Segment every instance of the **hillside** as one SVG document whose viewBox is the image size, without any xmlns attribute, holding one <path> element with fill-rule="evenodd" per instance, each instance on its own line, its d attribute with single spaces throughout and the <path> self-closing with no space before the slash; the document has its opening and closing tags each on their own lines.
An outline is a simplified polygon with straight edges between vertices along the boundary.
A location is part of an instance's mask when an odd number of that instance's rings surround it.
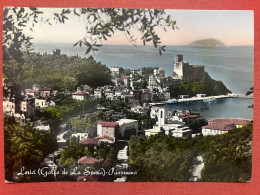
<svg viewBox="0 0 260 195">
<path fill-rule="evenodd" d="M 8 63 L 3 63 L 3 68 L 4 78 L 10 79 L 12 81 L 17 84 L 20 83 L 25 88 L 30 88 L 34 84 L 39 84 L 42 86 L 47 86 L 54 89 L 59 90 L 63 89 L 74 90 L 76 86 L 85 85 L 85 84 L 95 88 L 99 86 L 102 86 L 111 84 L 111 77 L 109 68 L 105 65 L 95 61 L 92 57 L 87 58 L 83 58 L 75 56 L 59 55 L 42 55 L 35 53 L 29 53 L 31 54 L 24 53 L 24 63 L 21 69 L 22 75 L 17 75 L 19 71 L 13 71 L 19 69 L 13 60 Z"/>
<path fill-rule="evenodd" d="M 199 40 L 195 41 L 190 44 L 192 46 L 207 47 L 221 47 L 226 45 L 222 42 L 216 39 L 202 39 L 204 40 Z"/>
<path fill-rule="evenodd" d="M 185 139 L 169 137 L 166 135 L 157 135 L 146 137 L 144 135 L 132 136 L 129 143 L 130 159 L 131 167 L 139 174 L 128 177 L 128 181 L 150 181 L 148 182 L 163 181 L 189 181 L 192 176 L 191 172 L 191 168 L 196 162 L 196 157 L 203 154 L 204 162 L 204 166 L 200 180 L 206 182 L 247 182 L 251 180 L 252 150 L 252 131 L 253 125 L 249 124 L 241 128 L 234 129 L 226 134 L 215 136 L 204 136 L 191 139 Z"/>
</svg>

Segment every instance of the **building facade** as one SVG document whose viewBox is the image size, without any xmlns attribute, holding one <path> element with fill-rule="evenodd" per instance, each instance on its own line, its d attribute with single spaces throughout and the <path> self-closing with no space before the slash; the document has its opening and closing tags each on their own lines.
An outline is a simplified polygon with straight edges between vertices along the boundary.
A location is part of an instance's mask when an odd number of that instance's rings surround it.
<svg viewBox="0 0 260 195">
<path fill-rule="evenodd" d="M 178 53 L 175 57 L 174 64 L 174 70 L 171 77 L 174 79 L 178 79 L 183 81 L 186 82 L 190 82 L 199 81 L 203 79 L 205 70 L 204 72 L 205 67 L 204 66 L 196 65 L 191 65 L 187 62 L 184 62 L 183 59 L 183 55 L 179 54 Z"/>
<path fill-rule="evenodd" d="M 233 130 L 233 129 L 242 127 L 247 124 L 251 123 L 251 121 L 250 120 L 240 119 L 214 119 L 209 121 L 207 126 L 203 126 L 202 128 L 202 132 L 203 136 L 213 135 L 212 136 L 224 134 L 229 132 L 227 131 Z"/>
</svg>

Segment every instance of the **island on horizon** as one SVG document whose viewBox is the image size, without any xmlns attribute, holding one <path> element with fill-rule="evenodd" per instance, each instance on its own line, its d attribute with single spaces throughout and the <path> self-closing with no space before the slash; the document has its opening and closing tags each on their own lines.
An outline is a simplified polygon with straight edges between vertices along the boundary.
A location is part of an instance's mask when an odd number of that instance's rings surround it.
<svg viewBox="0 0 260 195">
<path fill-rule="evenodd" d="M 207 47 L 221 47 L 225 46 L 225 44 L 219 40 L 217 39 L 211 38 L 209 39 L 203 39 L 195 41 L 190 44 L 192 46 Z"/>
</svg>

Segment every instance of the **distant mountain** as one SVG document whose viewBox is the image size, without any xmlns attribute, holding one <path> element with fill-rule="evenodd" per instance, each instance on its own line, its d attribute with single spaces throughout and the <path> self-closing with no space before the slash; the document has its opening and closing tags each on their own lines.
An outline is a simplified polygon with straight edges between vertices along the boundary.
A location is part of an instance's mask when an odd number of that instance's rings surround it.
<svg viewBox="0 0 260 195">
<path fill-rule="evenodd" d="M 216 39 L 210 38 L 212 39 L 207 39 L 199 40 L 195 41 L 190 44 L 192 46 L 207 47 L 218 47 L 225 46 L 225 44 L 220 41 Z"/>
</svg>

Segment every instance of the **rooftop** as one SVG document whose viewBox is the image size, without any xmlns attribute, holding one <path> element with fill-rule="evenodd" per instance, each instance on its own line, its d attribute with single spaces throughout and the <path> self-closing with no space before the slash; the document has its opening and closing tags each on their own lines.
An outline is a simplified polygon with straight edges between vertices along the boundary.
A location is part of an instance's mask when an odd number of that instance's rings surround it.
<svg viewBox="0 0 260 195">
<path fill-rule="evenodd" d="M 73 93 L 73 95 L 88 95 L 88 93 L 86 92 L 81 91 Z"/>
<path fill-rule="evenodd" d="M 42 88 L 41 91 L 51 91 L 51 88 Z"/>
<path fill-rule="evenodd" d="M 183 119 L 192 118 L 197 118 L 198 116 L 199 115 L 194 115 L 183 113 L 178 116 Z"/>
<path fill-rule="evenodd" d="M 94 164 L 99 162 L 99 160 L 95 158 L 86 156 L 85 156 L 81 158 L 77 161 L 79 165 L 80 164 L 83 164 L 94 165 Z"/>
<path fill-rule="evenodd" d="M 102 121 L 98 122 L 98 125 L 100 125 L 104 127 L 113 127 L 118 125 L 118 122 L 113 122 L 105 121 Z"/>
<path fill-rule="evenodd" d="M 129 123 L 138 121 L 139 120 L 131 119 L 121 119 L 117 121 L 119 124 L 125 123 Z"/>
<path fill-rule="evenodd" d="M 203 127 L 203 128 L 207 129 L 211 129 L 218 130 L 227 131 L 231 130 L 235 128 L 234 126 L 237 125 L 245 125 L 251 122 L 250 120 L 240 119 L 213 119 L 208 122 L 208 125 Z"/>
<path fill-rule="evenodd" d="M 102 139 L 106 139 L 110 141 L 114 142 L 114 138 L 111 137 L 106 135 L 105 135 L 98 137 L 97 140 Z"/>
<path fill-rule="evenodd" d="M 30 89 L 25 89 L 25 92 L 28 93 L 36 93 L 36 90 Z"/>
<path fill-rule="evenodd" d="M 98 143 L 99 142 L 95 139 L 89 138 L 85 138 L 81 140 L 80 143 L 80 144 L 87 145 L 97 145 Z"/>
</svg>

